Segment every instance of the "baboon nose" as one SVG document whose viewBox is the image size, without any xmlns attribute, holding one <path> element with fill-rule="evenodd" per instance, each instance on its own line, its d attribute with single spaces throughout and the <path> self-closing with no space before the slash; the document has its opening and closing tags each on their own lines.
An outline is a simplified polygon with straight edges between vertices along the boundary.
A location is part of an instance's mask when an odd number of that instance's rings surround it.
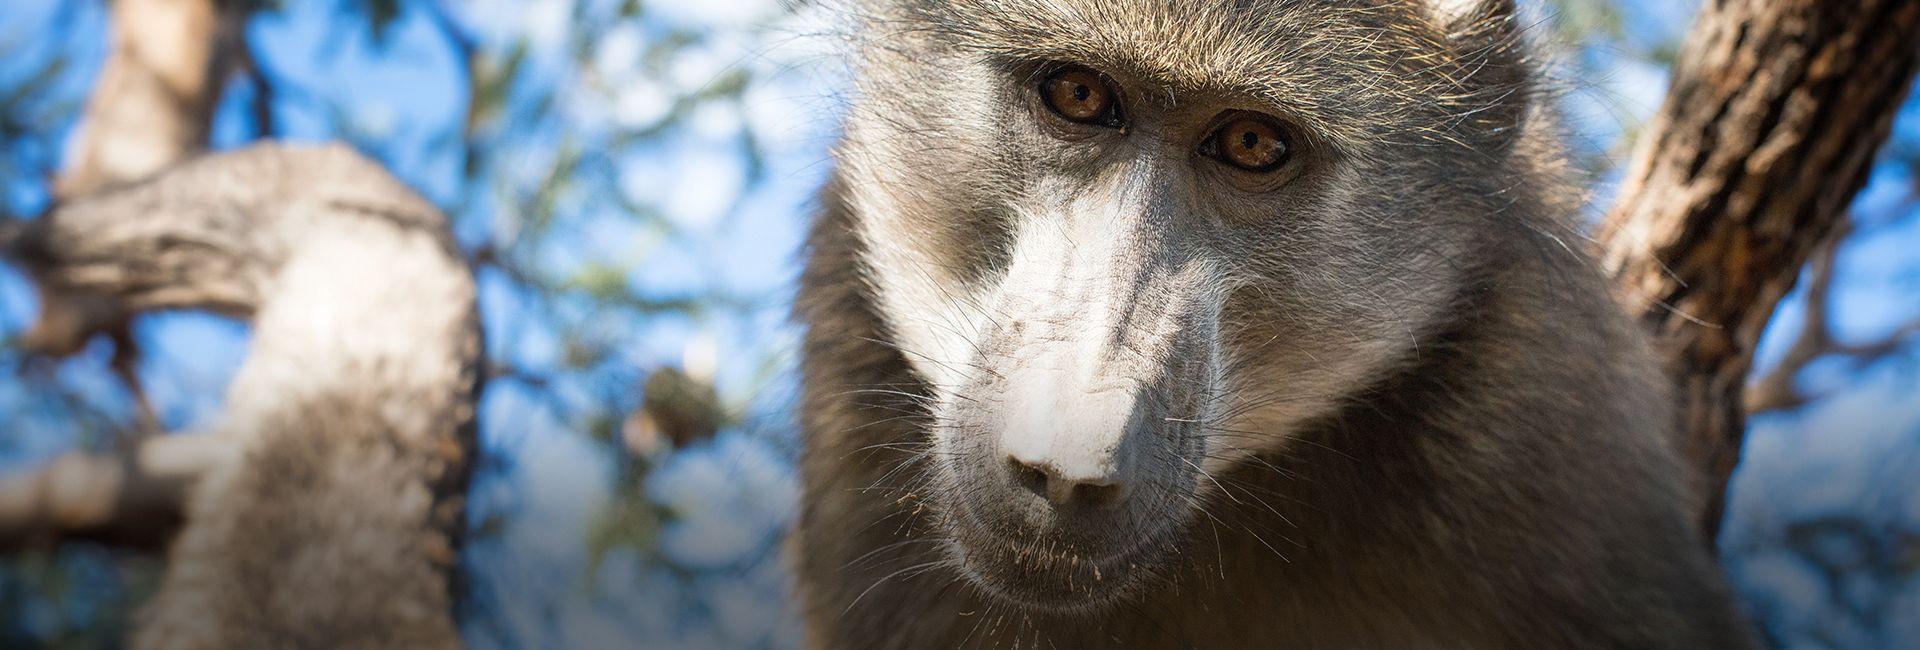
<svg viewBox="0 0 1920 650">
<path fill-rule="evenodd" d="M 1014 482 L 1022 488 L 1046 499 L 1057 508 L 1107 508 L 1119 502 L 1125 490 L 1124 483 L 1110 479 L 1089 479 L 1069 477 L 1054 469 L 1052 465 L 1041 462 L 1029 462 L 1009 455 L 1007 461 Z"/>
</svg>

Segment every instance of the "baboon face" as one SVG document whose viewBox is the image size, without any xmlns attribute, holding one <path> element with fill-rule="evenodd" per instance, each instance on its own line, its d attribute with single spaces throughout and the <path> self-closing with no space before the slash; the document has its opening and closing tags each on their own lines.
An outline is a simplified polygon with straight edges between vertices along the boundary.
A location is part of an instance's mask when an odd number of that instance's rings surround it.
<svg viewBox="0 0 1920 650">
<path fill-rule="evenodd" d="M 840 157 L 868 272 L 890 339 L 929 388 L 927 498 L 942 517 L 952 559 L 984 590 L 1037 608 L 1085 612 L 1120 599 L 1166 569 L 1189 518 L 1210 499 L 1232 497 L 1224 471 L 1255 453 L 1313 453 L 1288 444 L 1303 422 L 1327 412 L 1407 354 L 1460 288 L 1460 260 L 1498 206 L 1500 164 L 1516 126 L 1518 96 L 1498 55 L 1511 49 L 1478 24 L 1506 20 L 1503 7 L 1440 10 L 1412 3 L 1300 1 L 953 0 L 876 8 L 866 24 L 860 83 Z"/>
</svg>

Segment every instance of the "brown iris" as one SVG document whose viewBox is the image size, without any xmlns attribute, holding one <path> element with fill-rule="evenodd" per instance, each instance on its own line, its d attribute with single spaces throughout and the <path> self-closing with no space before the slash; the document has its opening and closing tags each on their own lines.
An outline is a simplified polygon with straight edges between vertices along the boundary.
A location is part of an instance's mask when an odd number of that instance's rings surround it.
<svg viewBox="0 0 1920 650">
<path fill-rule="evenodd" d="M 1268 172 L 1280 168 L 1289 160 L 1290 150 L 1284 130 L 1270 119 L 1250 114 L 1233 117 L 1214 133 L 1203 146 L 1203 152 L 1238 168 L 1256 172 Z"/>
<path fill-rule="evenodd" d="M 1066 66 L 1052 72 L 1042 82 L 1039 90 L 1042 98 L 1051 111 L 1072 122 L 1112 127 L 1120 126 L 1120 118 L 1115 93 L 1107 79 L 1097 72 L 1081 66 Z"/>
</svg>

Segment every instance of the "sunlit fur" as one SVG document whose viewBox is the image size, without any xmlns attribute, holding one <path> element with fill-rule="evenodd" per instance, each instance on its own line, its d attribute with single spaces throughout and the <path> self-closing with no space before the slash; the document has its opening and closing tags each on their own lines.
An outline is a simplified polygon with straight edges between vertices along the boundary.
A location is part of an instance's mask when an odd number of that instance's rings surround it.
<svg viewBox="0 0 1920 650">
<path fill-rule="evenodd" d="M 810 642 L 817 647 L 1488 647 L 1741 647 L 1747 633 L 1686 514 L 1692 502 L 1668 439 L 1668 401 L 1641 337 L 1610 301 L 1574 223 L 1575 196 L 1520 21 L 1505 1 L 1391 2 L 1380 0 L 878 0 L 849 7 L 857 82 L 835 173 L 810 239 L 798 315 L 809 326 L 804 353 L 805 504 L 792 544 Z M 1236 175 L 1193 151 L 1214 117 L 1234 109 L 1269 113 L 1294 127 L 1295 161 L 1273 176 Z M 1113 75 L 1131 120 L 1126 131 L 1059 125 L 1031 100 L 1041 74 L 1063 62 Z M 1110 509 L 1052 507 L 1009 476 L 1008 454 L 1029 443 L 1063 465 L 1124 481 L 1126 496 Z"/>
</svg>

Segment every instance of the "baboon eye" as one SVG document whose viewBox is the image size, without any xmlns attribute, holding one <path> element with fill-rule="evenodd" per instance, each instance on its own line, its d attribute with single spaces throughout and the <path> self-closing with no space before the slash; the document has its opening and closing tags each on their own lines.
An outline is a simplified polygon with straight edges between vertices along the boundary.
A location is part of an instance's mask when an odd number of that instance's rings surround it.
<svg viewBox="0 0 1920 650">
<path fill-rule="evenodd" d="M 1040 85 L 1039 92 L 1046 106 L 1055 113 L 1072 122 L 1119 128 L 1121 121 L 1115 93 L 1108 79 L 1094 70 L 1079 66 L 1066 66 L 1051 72 Z"/>
<path fill-rule="evenodd" d="M 1270 118 L 1255 114 L 1241 114 L 1230 119 L 1206 139 L 1202 145 L 1202 153 L 1244 170 L 1256 172 L 1268 172 L 1278 169 L 1288 161 L 1291 151 L 1285 130 Z"/>
</svg>

